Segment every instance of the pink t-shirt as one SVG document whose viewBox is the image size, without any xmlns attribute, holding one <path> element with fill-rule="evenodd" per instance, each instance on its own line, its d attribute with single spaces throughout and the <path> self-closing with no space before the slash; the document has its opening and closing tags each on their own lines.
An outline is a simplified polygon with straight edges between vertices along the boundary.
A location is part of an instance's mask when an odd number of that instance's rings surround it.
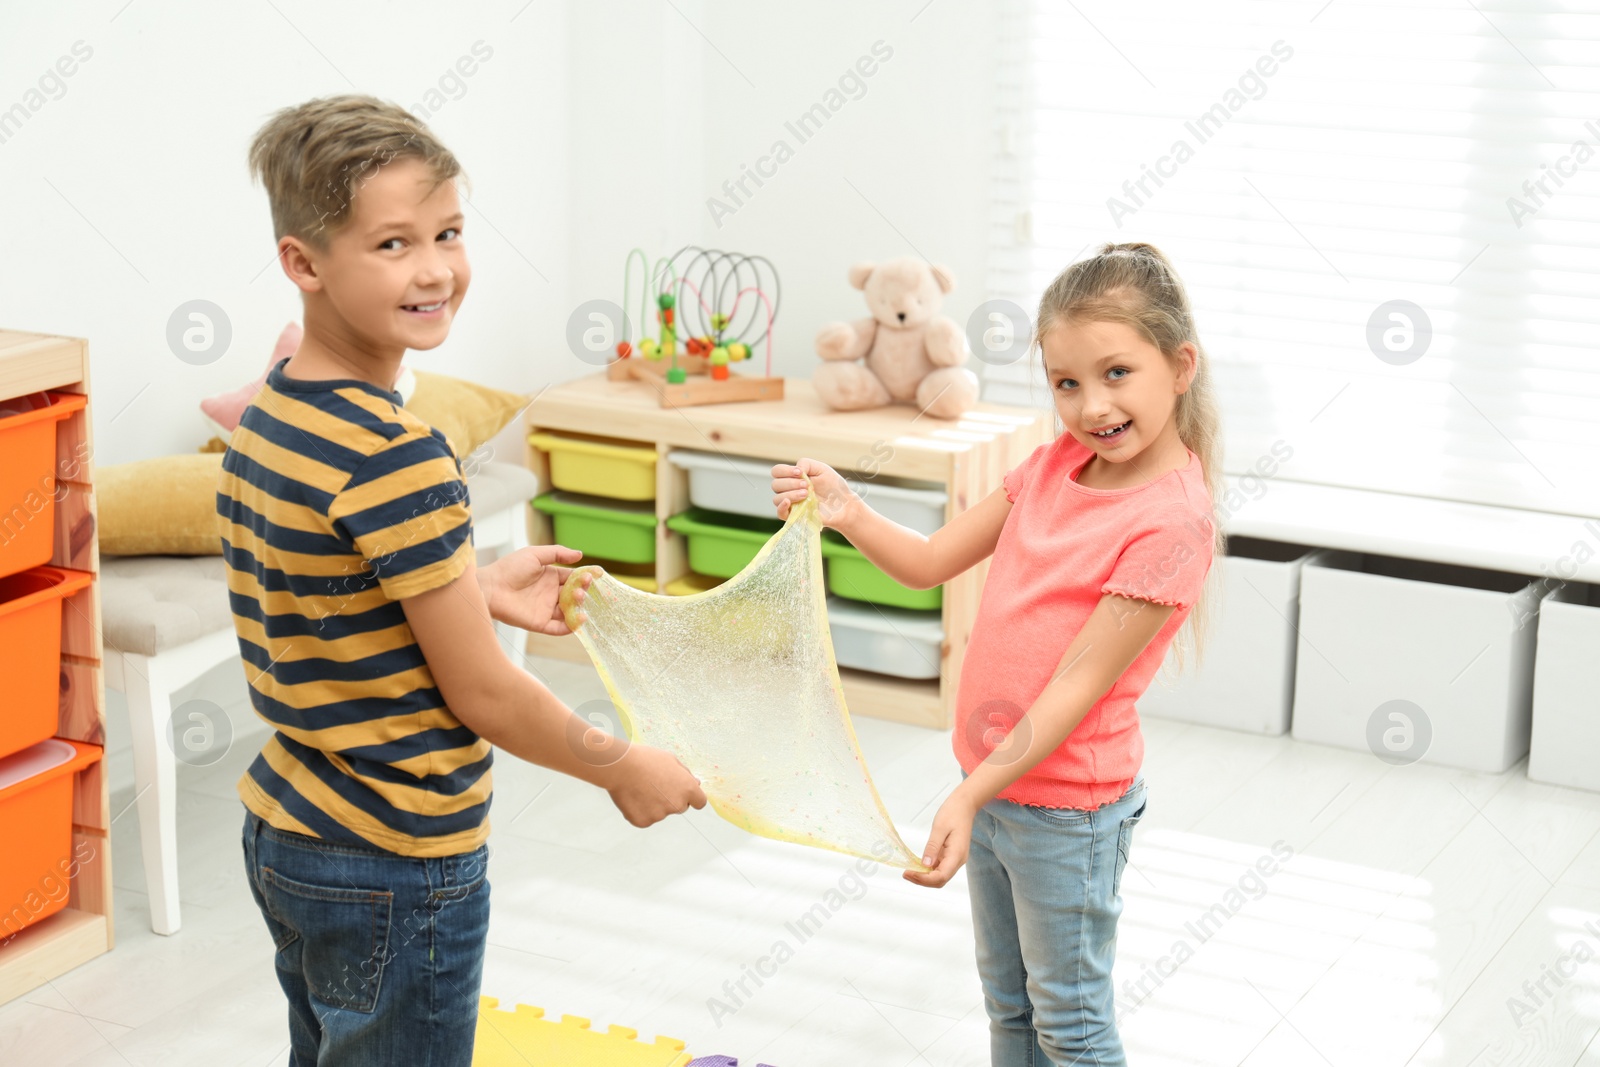
<svg viewBox="0 0 1600 1067">
<path fill-rule="evenodd" d="M 962 669 L 952 747 L 963 769 L 970 773 L 1008 733 L 1039 696 L 1102 595 L 1111 593 L 1178 606 L 1161 630 L 1062 743 L 998 796 L 1023 804 L 1092 809 L 1119 798 L 1132 783 L 1142 763 L 1144 745 L 1135 704 L 1163 662 L 1168 647 L 1198 597 L 1213 558 L 1212 505 L 1198 457 L 1190 450 L 1188 466 L 1134 487 L 1106 490 L 1080 485 L 1075 479 L 1093 453 L 1065 432 L 1006 475 L 1003 486 L 1012 505 L 993 555 Z"/>
</svg>

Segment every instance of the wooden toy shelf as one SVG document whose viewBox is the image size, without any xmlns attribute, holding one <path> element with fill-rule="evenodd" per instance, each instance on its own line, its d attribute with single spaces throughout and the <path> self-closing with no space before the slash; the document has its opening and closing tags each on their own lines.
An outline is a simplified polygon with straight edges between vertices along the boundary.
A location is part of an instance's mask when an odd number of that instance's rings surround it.
<svg viewBox="0 0 1600 1067">
<path fill-rule="evenodd" d="M 818 400 L 808 380 L 789 379 L 784 400 L 671 409 L 661 407 L 656 391 L 644 383 L 609 381 L 603 372 L 549 388 L 526 411 L 524 439 L 538 431 L 595 435 L 656 450 L 656 577 L 659 588 L 688 572 L 684 538 L 666 527 L 665 520 L 689 506 L 687 472 L 667 461 L 668 452 L 682 448 L 778 463 L 813 457 L 865 482 L 877 476 L 935 482 L 948 494 L 946 522 L 999 487 L 1005 473 L 1051 437 L 1050 413 L 985 403 L 956 422 L 923 415 L 904 405 L 859 412 L 832 412 Z M 942 729 L 952 724 L 960 668 L 988 565 L 987 561 L 944 585 L 942 612 L 944 636 L 938 680 L 909 680 L 863 671 L 840 669 L 847 701 L 853 713 Z M 578 638 L 530 634 L 526 650 L 532 654 L 588 663 Z M 553 540 L 549 516 L 529 507 L 530 544 L 548 544 Z M 527 444 L 527 462 L 545 488 L 550 487 L 549 454 Z"/>
<path fill-rule="evenodd" d="M 103 747 L 105 738 L 105 709 L 100 622 L 99 560 L 93 479 L 92 400 L 58 425 L 55 472 L 58 488 L 52 565 L 92 572 L 96 580 L 65 600 L 62 625 L 61 688 L 57 736 Z M 66 908 L 16 932 L 0 924 L 0 1005 L 14 999 L 112 948 L 113 943 L 109 797 L 106 762 L 103 757 L 73 776 L 72 855 L 76 867 Z M 89 395 L 89 366 L 86 340 L 0 329 L 0 400 L 46 390 Z"/>
</svg>

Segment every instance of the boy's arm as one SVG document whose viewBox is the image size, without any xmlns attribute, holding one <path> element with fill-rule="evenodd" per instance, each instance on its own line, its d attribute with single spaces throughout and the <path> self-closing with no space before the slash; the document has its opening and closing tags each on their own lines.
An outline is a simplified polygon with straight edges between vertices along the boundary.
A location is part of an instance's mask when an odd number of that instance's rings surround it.
<svg viewBox="0 0 1600 1067">
<path fill-rule="evenodd" d="M 941 585 L 992 555 L 1012 505 L 1004 488 L 998 488 L 974 506 L 961 513 L 930 536 L 908 529 L 880 515 L 850 489 L 837 472 L 816 460 L 802 459 L 795 465 L 774 465 L 772 485 L 780 517 L 786 517 L 788 506 L 805 499 L 807 487 L 802 475 L 811 479 L 811 491 L 816 493 L 822 521 L 844 535 L 868 560 L 900 584 L 919 590 Z"/>
<path fill-rule="evenodd" d="M 1049 683 L 1001 743 L 956 788 L 937 812 L 922 860 L 934 869 L 931 873 L 906 872 L 907 879 L 932 888 L 945 885 L 967 859 L 973 820 L 977 811 L 1056 749 L 1129 667 L 1177 609 L 1172 606 L 1106 592 L 1067 649 Z"/>
<path fill-rule="evenodd" d="M 512 663 L 500 649 L 473 564 L 469 559 L 467 569 L 451 583 L 400 601 L 408 622 L 444 700 L 456 718 L 475 733 L 517 757 L 604 788 L 631 823 L 643 827 L 692 807 L 703 808 L 707 800 L 695 777 L 670 753 L 609 735 L 581 719 L 532 676 Z"/>
</svg>

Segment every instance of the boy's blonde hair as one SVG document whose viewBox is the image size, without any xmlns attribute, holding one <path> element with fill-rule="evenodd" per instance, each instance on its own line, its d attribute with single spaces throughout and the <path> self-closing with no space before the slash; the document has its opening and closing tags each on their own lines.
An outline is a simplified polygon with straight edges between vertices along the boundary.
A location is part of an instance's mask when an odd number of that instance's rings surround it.
<svg viewBox="0 0 1600 1067">
<path fill-rule="evenodd" d="M 1107 321 L 1128 325 L 1163 353 L 1176 369 L 1180 364 L 1177 349 L 1187 341 L 1196 346 L 1196 371 L 1187 391 L 1177 396 L 1174 416 L 1180 440 L 1198 457 L 1213 504 L 1222 498 L 1222 445 L 1219 415 L 1208 358 L 1198 338 L 1186 289 L 1169 259 L 1151 243 L 1106 243 L 1094 255 L 1067 266 L 1042 293 L 1036 321 L 1036 338 L 1041 338 L 1057 323 Z M 1207 624 L 1207 592 L 1226 552 L 1226 537 L 1212 507 L 1214 565 L 1209 577 L 1187 620 L 1186 630 L 1192 628 L 1196 657 L 1202 656 Z M 1182 669 L 1185 657 L 1181 633 L 1175 643 L 1178 669 Z"/>
<path fill-rule="evenodd" d="M 345 94 L 316 99 L 277 111 L 256 133 L 248 154 L 251 175 L 261 181 L 268 195 L 276 240 L 292 235 L 321 250 L 349 219 L 358 184 L 395 159 L 412 158 L 422 161 L 429 169 L 433 182 L 429 192 L 462 173 L 458 160 L 431 133 L 426 125 L 402 108 L 368 95 Z"/>
</svg>

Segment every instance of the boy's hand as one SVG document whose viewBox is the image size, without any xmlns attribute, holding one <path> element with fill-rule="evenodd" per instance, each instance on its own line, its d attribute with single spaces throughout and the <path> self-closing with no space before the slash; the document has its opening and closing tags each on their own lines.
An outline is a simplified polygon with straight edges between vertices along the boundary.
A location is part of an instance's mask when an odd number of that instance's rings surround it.
<svg viewBox="0 0 1600 1067">
<path fill-rule="evenodd" d="M 581 551 L 557 545 L 540 545 L 520 549 L 478 571 L 478 579 L 492 618 L 528 631 L 555 636 L 570 634 L 559 605 L 559 591 L 571 572 L 570 565 L 582 558 Z M 585 575 L 582 583 L 585 588 L 592 580 L 592 575 Z"/>
<path fill-rule="evenodd" d="M 970 802 L 958 791 L 946 799 L 937 813 L 922 858 L 924 863 L 934 869 L 930 872 L 904 871 L 903 878 L 916 884 L 932 888 L 940 888 L 949 882 L 968 858 L 975 811 Z"/>
<path fill-rule="evenodd" d="M 702 810 L 708 802 L 698 780 L 676 757 L 666 751 L 641 744 L 628 747 L 620 768 L 624 772 L 621 781 L 607 790 L 611 799 L 631 824 L 638 827 L 647 827 L 671 815 L 683 813 L 690 807 Z"/>
<path fill-rule="evenodd" d="M 802 458 L 797 465 L 777 464 L 772 467 L 772 489 L 779 518 L 787 520 L 791 505 L 804 501 L 808 493 L 805 477 L 811 479 L 810 491 L 815 493 L 818 503 L 818 513 L 823 524 L 843 531 L 864 505 L 842 477 L 832 467 L 815 460 Z"/>
</svg>

